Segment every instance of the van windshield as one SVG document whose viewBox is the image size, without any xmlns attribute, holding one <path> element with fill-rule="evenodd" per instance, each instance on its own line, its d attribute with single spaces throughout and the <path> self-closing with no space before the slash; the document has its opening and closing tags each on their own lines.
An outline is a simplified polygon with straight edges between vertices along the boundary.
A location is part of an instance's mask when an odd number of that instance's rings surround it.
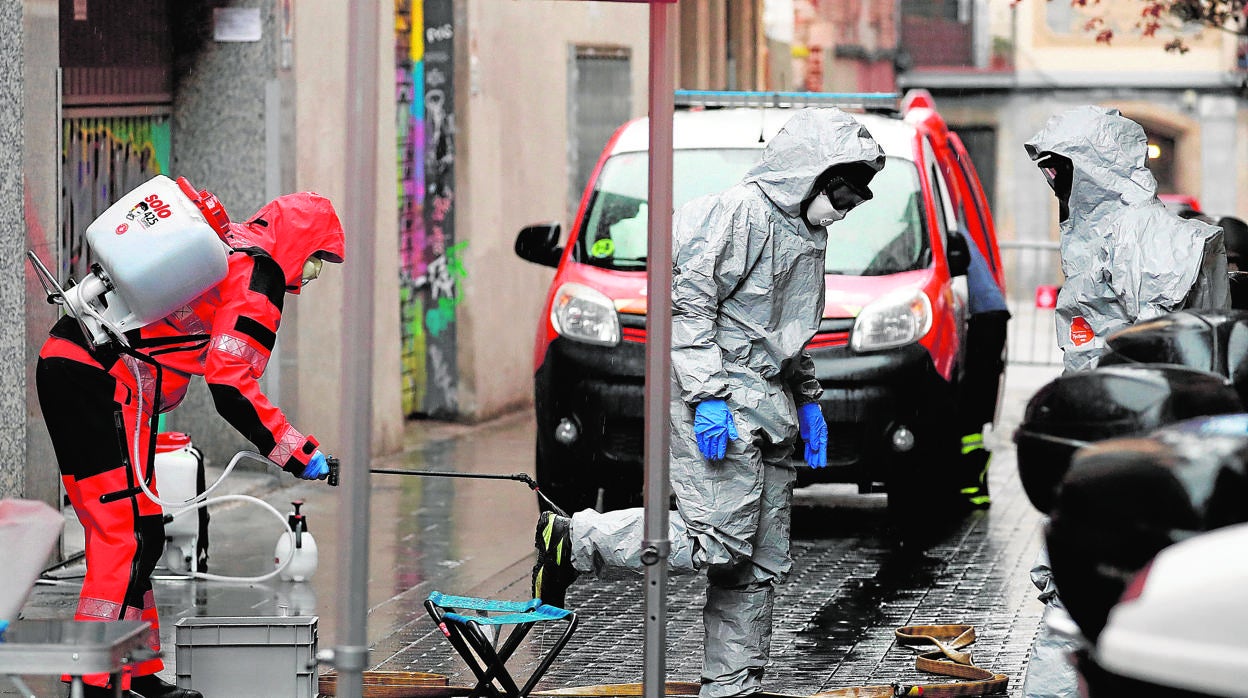
<svg viewBox="0 0 1248 698">
<path fill-rule="evenodd" d="M 831 227 L 825 271 L 830 274 L 873 276 L 924 268 L 931 262 L 917 169 L 910 160 L 891 158 L 870 185 L 875 197 L 850 212 L 846 218 Z M 643 152 L 617 154 L 606 161 L 597 180 L 574 252 L 578 261 L 610 269 L 640 271 L 646 269 L 648 156 Z M 676 150 L 673 161 L 673 205 L 677 208 L 699 196 L 722 191 L 740 182 L 762 152 L 758 149 Z"/>
<path fill-rule="evenodd" d="M 645 269 L 648 237 L 648 154 L 644 152 L 615 154 L 605 162 L 592 193 L 584 226 L 578 237 L 577 252 L 579 261 L 612 269 L 639 271 Z M 758 161 L 762 149 L 705 149 L 675 150 L 673 161 L 673 207 L 678 208 L 694 198 L 724 190 L 740 182 L 746 172 Z"/>
</svg>

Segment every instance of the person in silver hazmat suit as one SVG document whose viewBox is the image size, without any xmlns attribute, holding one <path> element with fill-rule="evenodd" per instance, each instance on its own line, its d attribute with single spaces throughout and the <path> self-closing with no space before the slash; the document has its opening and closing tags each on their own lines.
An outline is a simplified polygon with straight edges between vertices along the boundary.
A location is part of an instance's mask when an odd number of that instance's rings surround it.
<svg viewBox="0 0 1248 698">
<path fill-rule="evenodd" d="M 814 468 L 826 465 L 827 428 L 817 401 L 823 392 L 804 346 L 817 330 L 824 310 L 824 270 L 829 226 L 871 195 L 868 182 L 884 165 L 883 151 L 865 128 L 843 111 L 828 108 L 799 110 L 765 146 L 760 160 L 737 186 L 681 206 L 673 221 L 672 374 L 670 477 L 677 508 L 671 516 L 669 569 L 673 574 L 706 571 L 708 584 L 704 615 L 703 698 L 749 695 L 760 691 L 770 648 L 774 586 L 790 572 L 791 501 L 796 473 L 790 458 L 800 432 L 806 444 L 805 461 Z M 581 572 L 603 577 L 625 571 L 642 573 L 643 509 L 635 508 L 602 513 L 589 509 L 566 518 L 543 512 L 537 530 L 538 561 L 533 574 L 534 596 L 558 607 L 568 586 Z"/>
<path fill-rule="evenodd" d="M 1196 220 L 1185 220 L 1167 210 L 1156 196 L 1157 182 L 1147 167 L 1147 138 L 1142 127 L 1115 109 L 1089 105 L 1075 108 L 1050 118 L 1041 131 L 1025 143 L 1026 151 L 1044 173 L 1059 201 L 1061 262 L 1065 280 L 1057 299 L 1057 338 L 1067 372 L 1094 368 L 1103 352 L 1105 337 L 1130 325 L 1185 308 L 1229 308 L 1229 286 L 1222 229 Z"/>
<path fill-rule="evenodd" d="M 1044 174 L 1059 203 L 1061 263 L 1065 278 L 1056 307 L 1057 336 L 1066 372 L 1094 369 L 1104 351 L 1106 337 L 1119 329 L 1184 308 L 1229 309 L 1230 297 L 1223 229 L 1195 219 L 1185 219 L 1167 210 L 1156 195 L 1157 182 L 1147 167 L 1147 137 L 1142 127 L 1115 109 L 1089 105 L 1072 109 L 1053 117 L 1023 147 Z M 1085 642 L 1065 610 L 1053 578 L 1046 551 L 1042 551 L 1030 574 L 1045 608 L 1024 679 L 1024 698 L 1079 698 L 1078 681 L 1071 654 Z"/>
</svg>

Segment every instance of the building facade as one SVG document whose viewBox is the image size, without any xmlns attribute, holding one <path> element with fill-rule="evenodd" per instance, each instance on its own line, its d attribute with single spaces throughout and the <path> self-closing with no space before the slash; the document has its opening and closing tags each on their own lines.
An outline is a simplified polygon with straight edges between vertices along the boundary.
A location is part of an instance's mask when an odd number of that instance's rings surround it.
<svg viewBox="0 0 1248 698">
<path fill-rule="evenodd" d="M 343 337 L 344 283 L 335 267 L 286 306 L 280 337 L 264 381 L 265 390 L 301 429 L 316 434 L 332 453 L 340 430 L 343 354 L 369 352 L 373 362 L 373 451 L 381 454 L 401 448 L 405 417 L 481 421 L 532 402 L 531 335 L 550 272 L 520 261 L 511 250 L 516 232 L 528 222 L 570 220 L 600 150 L 616 126 L 646 112 L 649 8 L 645 3 L 553 0 L 397 0 L 381 3 L 377 19 L 379 99 L 374 337 Z M 63 278 L 80 275 L 90 259 L 81 232 L 116 197 L 155 174 L 184 177 L 219 196 L 232 216 L 240 220 L 280 193 L 312 189 L 338 202 L 343 196 L 348 101 L 348 5 L 328 0 L 240 0 L 167 3 L 156 0 L 0 0 L 0 32 L 16 39 L 0 46 L 0 64 L 13 67 L 0 78 L 0 128 L 12 133 L 2 151 L 10 166 L 0 177 L 0 235 L 11 247 L 1 300 L 10 310 L 0 336 L 14 358 L 0 378 L 11 405 L 0 433 L 0 495 L 58 500 L 57 473 L 33 386 L 34 358 L 56 316 L 23 258 L 33 249 Z M 764 89 L 767 79 L 762 0 L 684 0 L 678 6 L 679 86 L 706 89 Z M 201 381 L 163 427 L 186 432 L 219 465 L 249 445 L 216 415 Z"/>
<path fill-rule="evenodd" d="M 5 141 L 5 156 L 15 156 L 22 192 L 0 209 L 4 238 L 15 252 L 4 257 L 23 286 L 4 296 L 24 311 L 6 315 L 4 336 L 14 341 L 22 373 L 0 377 L 4 391 L 22 405 L 20 427 L 5 426 L 0 494 L 58 502 L 59 479 L 34 389 L 33 370 L 38 351 L 56 317 L 23 255 L 33 249 L 63 281 L 83 274 L 90 257 L 82 236 L 86 225 L 122 194 L 153 175 L 181 176 L 218 195 L 233 219 L 243 220 L 267 201 L 283 193 L 312 190 L 340 203 L 343 197 L 346 121 L 347 7 L 341 3 L 314 0 L 298 3 L 261 0 L 228 3 L 95 0 L 4 0 L 4 15 L 5 51 L 15 53 L 17 70 L 5 72 L 5 89 L 12 91 L 21 138 Z M 322 279 L 286 303 L 280 338 L 262 383 L 266 394 L 284 409 L 301 431 L 316 434 L 332 454 L 341 428 L 339 401 L 343 352 L 369 351 L 377 365 L 397 365 L 399 350 L 394 305 L 378 304 L 375 338 L 342 339 L 343 277 L 329 264 Z M 163 428 L 188 432 L 210 461 L 222 466 L 239 450 L 254 448 L 217 416 L 202 381 L 193 383 L 184 404 L 168 416 Z M 397 385 L 390 374 L 377 373 L 372 388 L 374 452 L 389 452 L 401 447 L 402 426 Z M 377 231 L 370 231 L 381 259 L 394 259 L 397 242 L 393 196 L 383 187 L 377 197 Z M 379 146 L 377 177 L 392 176 L 393 104 L 389 91 L 378 104 L 385 147 Z M 397 299 L 397 277 L 379 273 L 375 278 L 377 297 Z M 377 15 L 378 30 L 391 25 L 392 13 L 389 7 Z M 390 71 L 391 50 L 376 55 L 378 69 Z M 22 434 L 21 443 L 8 444 L 9 434 Z"/>
<path fill-rule="evenodd" d="M 479 421 L 526 406 L 532 399 L 531 335 L 551 271 L 520 261 L 511 250 L 516 232 L 526 224 L 555 220 L 569 224 L 600 150 L 616 126 L 646 112 L 649 7 L 646 3 L 554 0 L 394 0 L 378 10 L 379 124 L 375 337 L 342 338 L 343 283 L 333 268 L 289 307 L 266 384 L 268 393 L 332 451 L 339 429 L 342 352 L 370 352 L 374 362 L 374 451 L 399 449 L 406 417 Z M 110 200 L 153 173 L 181 175 L 219 195 L 232 215 L 244 217 L 277 194 L 310 188 L 338 200 L 344 191 L 347 78 L 347 8 L 330 0 L 243 0 L 166 3 L 153 0 L 0 0 L 0 32 L 20 40 L 3 42 L 0 114 L 8 166 L 0 176 L 0 237 L 10 245 L 0 301 L 10 311 L 0 341 L 15 359 L 0 376 L 11 404 L 0 432 L 0 457 L 18 466 L 0 469 L 0 493 L 55 500 L 56 475 L 33 388 L 34 357 L 55 315 L 22 257 L 31 248 L 65 275 L 80 274 L 87 257 L 80 231 Z M 692 89 L 887 91 L 926 88 L 968 145 L 991 199 L 1003 241 L 1052 242 L 1057 237 L 1056 205 L 1021 145 L 1051 114 L 1082 103 L 1113 105 L 1144 126 L 1156 146 L 1153 166 L 1163 192 L 1195 195 L 1210 215 L 1248 214 L 1248 175 L 1237 165 L 1248 153 L 1248 119 L 1241 99 L 1245 76 L 1240 38 L 1222 32 L 1180 27 L 1190 51 L 1181 56 L 1163 51 L 1164 38 L 1141 37 L 1127 3 L 1102 3 L 1087 10 L 1060 3 L 971 0 L 681 0 L 677 5 L 677 86 Z M 201 388 L 165 424 L 191 435 L 218 463 L 248 445 L 218 418 Z M 1097 43 L 1087 27 L 1093 20 L 1116 31 L 1112 44 Z M 1057 269 L 1040 269 L 1036 280 L 1054 280 Z"/>
</svg>

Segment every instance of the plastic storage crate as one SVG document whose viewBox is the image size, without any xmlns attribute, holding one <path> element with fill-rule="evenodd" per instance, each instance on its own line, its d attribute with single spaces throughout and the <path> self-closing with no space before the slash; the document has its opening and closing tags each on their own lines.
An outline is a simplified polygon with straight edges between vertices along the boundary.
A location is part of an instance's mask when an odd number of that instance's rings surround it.
<svg viewBox="0 0 1248 698">
<path fill-rule="evenodd" d="M 289 617 L 190 617 L 179 620 L 175 625 L 176 665 L 176 686 L 197 690 L 207 698 L 316 698 L 318 681 L 314 660 L 317 650 L 317 616 L 293 616 Z"/>
</svg>

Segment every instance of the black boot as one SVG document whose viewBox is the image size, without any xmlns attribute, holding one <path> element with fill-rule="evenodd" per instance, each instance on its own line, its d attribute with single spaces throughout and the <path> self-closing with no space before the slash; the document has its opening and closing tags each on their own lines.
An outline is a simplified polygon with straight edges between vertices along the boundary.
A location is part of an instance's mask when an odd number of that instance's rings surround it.
<svg viewBox="0 0 1248 698">
<path fill-rule="evenodd" d="M 180 688 L 163 680 L 156 674 L 132 677 L 131 688 L 133 692 L 138 694 L 145 698 L 203 698 L 202 694 L 197 691 L 187 688 Z"/>
<path fill-rule="evenodd" d="M 546 604 L 560 608 L 564 607 L 566 590 L 576 579 L 578 574 L 571 562 L 570 519 L 550 512 L 542 512 L 539 517 L 535 538 L 537 553 L 537 560 L 532 573 L 532 584 L 533 596 Z"/>
</svg>

